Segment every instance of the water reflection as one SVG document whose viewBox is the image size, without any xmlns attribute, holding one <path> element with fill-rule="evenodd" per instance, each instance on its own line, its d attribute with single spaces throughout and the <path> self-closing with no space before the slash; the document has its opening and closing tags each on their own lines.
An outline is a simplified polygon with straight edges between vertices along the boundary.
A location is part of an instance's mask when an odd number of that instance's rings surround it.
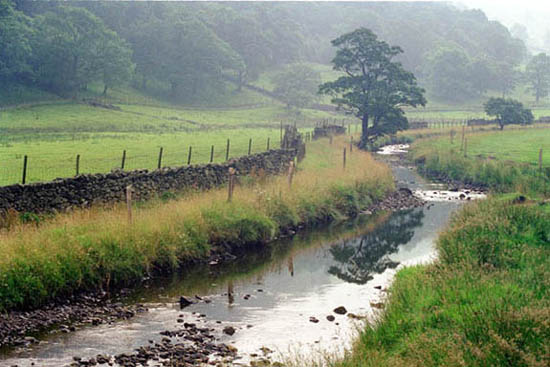
<svg viewBox="0 0 550 367">
<path fill-rule="evenodd" d="M 364 284 L 373 279 L 372 274 L 378 274 L 389 268 L 395 268 L 399 263 L 390 259 L 388 255 L 397 252 L 399 246 L 408 243 L 414 235 L 416 228 L 422 225 L 424 214 L 423 210 L 416 209 L 395 213 L 385 222 L 372 231 L 359 237 L 346 240 L 333 246 L 329 250 L 336 264 L 329 267 L 328 272 L 346 282 L 358 284 Z"/>
</svg>

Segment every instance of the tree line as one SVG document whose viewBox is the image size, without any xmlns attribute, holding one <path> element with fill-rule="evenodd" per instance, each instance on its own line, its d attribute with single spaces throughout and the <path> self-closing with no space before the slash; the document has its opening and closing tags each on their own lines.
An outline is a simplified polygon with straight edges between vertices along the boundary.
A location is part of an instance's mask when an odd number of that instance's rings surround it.
<svg viewBox="0 0 550 367">
<path fill-rule="evenodd" d="M 44 2 L 24 0 L 0 0 L 0 80 L 30 84 L 64 96 L 76 96 L 93 82 L 103 83 L 105 93 L 116 84 L 130 83 L 141 90 L 161 91 L 168 96 L 189 100 L 197 96 L 201 98 L 225 89 L 228 79 L 235 83 L 238 91 L 246 83 L 256 80 L 262 72 L 305 61 L 328 64 L 336 54 L 330 42 L 340 35 L 362 27 L 368 28 L 388 43 L 398 45 L 404 50 L 395 58 L 408 70 L 414 73 L 429 95 L 444 101 L 457 102 L 479 97 L 492 90 L 507 95 L 520 83 L 529 81 L 537 98 L 544 98 L 548 93 L 547 74 L 539 57 L 533 67 L 522 70 L 529 58 L 522 39 L 513 37 L 503 24 L 490 20 L 479 10 L 460 10 L 447 3 L 364 3 L 228 2 L 108 2 L 100 1 Z"/>
</svg>

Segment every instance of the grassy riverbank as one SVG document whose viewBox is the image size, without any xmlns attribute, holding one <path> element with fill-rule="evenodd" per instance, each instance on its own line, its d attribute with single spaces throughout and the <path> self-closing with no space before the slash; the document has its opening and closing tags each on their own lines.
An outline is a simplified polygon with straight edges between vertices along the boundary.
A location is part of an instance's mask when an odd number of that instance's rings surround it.
<svg viewBox="0 0 550 367">
<path fill-rule="evenodd" d="M 16 226 L 0 234 L 0 249 L 3 255 L 0 261 L 0 309 L 12 309 L 39 306 L 50 300 L 75 291 L 122 286 L 136 281 L 156 271 L 172 271 L 188 260 L 207 257 L 212 245 L 229 244 L 233 247 L 256 245 L 261 246 L 278 235 L 281 230 L 300 224 L 308 225 L 354 215 L 373 201 L 381 198 L 394 186 L 388 167 L 373 160 L 369 154 L 357 151 L 348 155 L 346 170 L 342 169 L 342 148 L 347 145 L 347 138 L 341 137 L 330 146 L 326 140 L 309 144 L 306 159 L 302 162 L 290 189 L 286 177 L 259 177 L 242 179 L 242 184 L 236 190 L 233 203 L 226 202 L 226 189 L 189 193 L 168 202 L 156 201 L 138 204 L 134 209 L 134 222 L 128 225 L 125 208 L 121 205 L 109 210 L 97 208 L 60 215 L 35 227 L 30 225 Z"/>
<path fill-rule="evenodd" d="M 424 173 L 488 186 L 494 193 L 488 201 L 469 204 L 458 214 L 454 216 L 447 230 L 440 235 L 437 244 L 439 259 L 432 265 L 410 267 L 399 271 L 391 287 L 385 309 L 375 323 L 368 325 L 362 333 L 351 354 L 335 365 L 340 367 L 377 366 L 548 366 L 550 362 L 550 229 L 550 207 L 544 199 L 549 195 L 547 174 L 540 172 L 528 152 L 538 150 L 549 134 L 545 129 L 475 134 L 468 137 L 472 153 L 465 156 L 458 151 L 457 144 L 450 144 L 448 136 L 417 141 L 413 146 L 413 156 L 421 166 Z M 512 148 L 515 152 L 515 162 L 503 159 Z M 527 195 L 527 199 L 523 201 L 514 200 L 519 194 Z M 487 159 L 488 154 L 494 154 L 495 158 Z"/>
<path fill-rule="evenodd" d="M 428 176 L 443 178 L 487 187 L 493 191 L 501 193 L 510 192 L 519 192 L 534 195 L 542 195 L 546 196 L 550 194 L 550 154 L 543 154 L 550 151 L 550 130 L 541 128 L 526 128 L 505 131 L 467 133 L 466 155 L 459 134 L 455 137 L 452 144 L 449 136 L 437 137 L 421 140 L 413 145 L 412 157 L 419 166 L 420 171 Z M 539 154 L 541 148 L 543 152 L 541 168 L 539 166 Z"/>
<path fill-rule="evenodd" d="M 547 366 L 550 360 L 550 223 L 550 215 L 536 206 L 514 205 L 498 200 L 470 205 L 454 218 L 449 229 L 441 235 L 438 244 L 440 258 L 434 265 L 405 268 L 398 273 L 392 286 L 386 309 L 375 326 L 368 326 L 356 344 L 353 355 L 337 365 L 342 367 L 361 366 Z"/>
</svg>

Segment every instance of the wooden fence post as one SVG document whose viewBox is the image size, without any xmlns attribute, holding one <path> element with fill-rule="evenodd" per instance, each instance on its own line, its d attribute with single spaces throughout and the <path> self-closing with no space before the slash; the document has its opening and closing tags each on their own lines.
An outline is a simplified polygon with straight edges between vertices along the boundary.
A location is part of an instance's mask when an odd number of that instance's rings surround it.
<svg viewBox="0 0 550 367">
<path fill-rule="evenodd" d="M 252 154 L 251 153 L 252 142 L 252 138 L 249 139 L 248 150 L 248 155 Z"/>
<path fill-rule="evenodd" d="M 124 170 L 125 166 L 126 156 L 126 150 L 123 150 L 123 152 L 121 164 L 121 170 Z"/>
<path fill-rule="evenodd" d="M 267 146 L 266 150 L 269 151 L 270 149 L 270 139 L 268 136 L 267 141 Z"/>
<path fill-rule="evenodd" d="M 346 149 L 344 146 L 343 151 L 343 168 L 345 171 L 346 165 Z"/>
<path fill-rule="evenodd" d="M 331 133 L 329 136 L 329 142 L 332 146 L 333 141 L 333 137 Z"/>
<path fill-rule="evenodd" d="M 214 153 L 214 145 L 212 145 L 211 148 L 210 159 L 210 163 L 213 163 Z"/>
<path fill-rule="evenodd" d="M 79 174 L 80 160 L 80 156 L 81 155 L 77 154 L 76 159 L 76 176 L 80 175 Z"/>
<path fill-rule="evenodd" d="M 543 150 L 544 149 L 540 148 L 539 153 L 539 172 L 542 173 L 542 164 L 543 154 Z"/>
<path fill-rule="evenodd" d="M 192 156 L 192 146 L 189 146 L 188 157 L 187 161 L 187 165 L 190 165 Z"/>
<path fill-rule="evenodd" d="M 163 151 L 163 147 L 160 147 L 159 153 L 158 162 L 157 168 L 160 169 L 162 166 L 162 159 Z"/>
<path fill-rule="evenodd" d="M 231 202 L 232 200 L 234 185 L 235 169 L 232 167 L 231 166 L 228 170 L 228 202 Z"/>
<path fill-rule="evenodd" d="M 464 141 L 464 157 L 467 157 L 467 138 L 465 138 Z"/>
<path fill-rule="evenodd" d="M 294 173 L 294 161 L 290 161 L 288 172 L 288 181 L 289 189 L 291 188 L 292 184 L 293 177 Z"/>
<path fill-rule="evenodd" d="M 227 139 L 226 154 L 225 161 L 229 160 L 230 143 L 230 139 Z"/>
<path fill-rule="evenodd" d="M 131 224 L 132 224 L 132 185 L 128 185 L 127 187 L 126 185 L 126 197 L 127 211 L 128 223 Z"/>
<path fill-rule="evenodd" d="M 354 143 L 353 138 L 353 136 L 351 136 L 350 139 L 350 150 L 349 148 L 350 154 L 353 152 L 353 141 Z"/>
<path fill-rule="evenodd" d="M 464 148 L 465 132 L 465 125 L 463 125 L 462 128 L 461 146 L 461 152 Z"/>
<path fill-rule="evenodd" d="M 28 158 L 26 154 L 24 157 L 23 167 L 22 178 L 22 183 L 23 185 L 26 184 L 27 168 Z"/>
</svg>

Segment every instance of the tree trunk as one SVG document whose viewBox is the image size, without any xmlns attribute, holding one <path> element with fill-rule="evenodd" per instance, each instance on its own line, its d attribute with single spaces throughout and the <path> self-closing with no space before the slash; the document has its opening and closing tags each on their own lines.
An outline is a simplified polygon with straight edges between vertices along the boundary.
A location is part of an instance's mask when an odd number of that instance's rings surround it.
<svg viewBox="0 0 550 367">
<path fill-rule="evenodd" d="M 359 144 L 359 148 L 362 149 L 366 150 L 368 148 L 369 132 L 368 121 L 369 123 L 369 118 L 368 114 L 364 114 L 362 118 L 362 132 L 361 139 Z"/>
<path fill-rule="evenodd" d="M 238 87 L 237 91 L 240 92 L 242 91 L 243 79 L 243 72 L 242 70 L 238 72 Z"/>
<path fill-rule="evenodd" d="M 103 96 L 106 96 L 107 94 L 108 87 L 107 84 L 104 85 Z"/>
<path fill-rule="evenodd" d="M 171 83 L 171 93 L 172 97 L 175 97 L 177 94 L 178 87 L 178 83 L 174 81 L 169 82 Z"/>
</svg>

